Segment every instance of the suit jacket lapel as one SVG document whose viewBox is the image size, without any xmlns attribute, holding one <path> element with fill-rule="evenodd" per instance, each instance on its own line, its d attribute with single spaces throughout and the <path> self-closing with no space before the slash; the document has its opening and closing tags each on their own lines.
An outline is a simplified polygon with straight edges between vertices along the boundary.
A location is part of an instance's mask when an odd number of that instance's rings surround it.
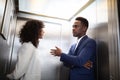
<svg viewBox="0 0 120 80">
<path fill-rule="evenodd" d="M 88 36 L 87 35 L 83 37 L 79 43 L 75 51 L 74 50 L 74 55 L 78 55 L 78 51 L 82 49 L 86 43 L 87 42 L 83 42 L 87 39 L 88 39 Z"/>
</svg>

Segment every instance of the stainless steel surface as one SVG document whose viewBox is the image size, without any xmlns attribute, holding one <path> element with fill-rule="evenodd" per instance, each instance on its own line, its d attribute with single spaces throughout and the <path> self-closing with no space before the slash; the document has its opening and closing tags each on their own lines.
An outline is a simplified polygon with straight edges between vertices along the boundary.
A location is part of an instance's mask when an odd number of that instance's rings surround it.
<svg viewBox="0 0 120 80">
<path fill-rule="evenodd" d="M 66 52 L 67 53 L 71 44 L 75 41 L 75 38 L 72 37 L 71 27 L 71 23 L 74 19 L 70 22 L 70 21 L 61 20 L 57 19 L 53 19 L 49 17 L 35 15 L 31 14 L 23 13 L 18 13 L 17 17 L 22 17 L 23 19 L 18 18 L 16 32 L 14 31 L 15 27 L 14 28 L 10 30 L 10 27 L 9 29 L 12 36 L 6 40 L 6 41 L 1 38 L 0 39 L 0 77 L 5 73 L 9 72 L 8 68 L 10 67 L 10 71 L 12 71 L 13 70 L 16 63 L 17 57 L 17 50 L 21 44 L 19 43 L 19 39 L 17 35 L 17 33 L 22 25 L 25 23 L 26 19 L 23 18 L 27 18 L 43 20 L 44 21 L 46 26 L 45 31 L 45 35 L 43 39 L 41 41 L 40 39 L 39 49 L 41 53 L 41 62 L 42 76 L 42 80 L 67 80 L 68 78 L 68 69 L 61 64 L 63 63 L 60 62 L 58 57 L 54 57 L 51 55 L 50 54 L 50 49 L 56 47 L 54 46 L 58 46 L 62 48 L 64 52 Z M 85 17 L 89 20 L 90 24 L 90 26 L 87 33 L 88 35 L 96 40 L 97 44 L 97 65 L 96 69 L 97 79 L 95 80 L 112 80 L 110 79 L 116 80 L 120 80 L 119 76 L 120 72 L 120 46 L 119 31 L 120 29 L 118 19 L 119 15 L 117 9 L 117 0 L 95 0 L 95 1 L 83 10 L 77 15 L 74 17 L 78 16 L 82 16 Z M 14 26 L 15 24 L 16 19 L 12 19 L 14 20 L 13 22 Z M 15 41 L 14 38 L 12 34 L 16 34 L 15 39 Z M 6 65 L 6 61 L 8 61 L 7 68 L 5 67 Z M 10 52 L 9 49 L 7 51 L 7 47 L 10 48 Z M 12 43 L 12 39 L 13 41 L 14 39 L 14 43 Z M 9 62 L 11 62 L 11 65 L 9 65 Z M 15 15 L 14 15 L 15 17 L 17 16 Z M 7 43 L 11 42 L 10 43 L 10 44 Z M 14 45 L 14 46 L 11 45 L 15 44 Z M 11 56 L 8 55 L 12 54 L 11 55 Z M 13 48 L 13 53 L 12 51 Z"/>
<path fill-rule="evenodd" d="M 5 78 L 5 74 L 7 73 L 8 69 L 8 68 L 9 62 L 8 64 L 9 60 L 8 62 L 9 58 L 9 48 L 10 48 L 7 43 L 7 41 L 2 38 L 0 34 L 0 80 L 3 80 L 1 79 Z"/>
<path fill-rule="evenodd" d="M 16 22 L 15 24 L 16 20 L 16 16 L 14 12 L 15 8 L 14 5 L 13 0 L 1 0 L 3 1 L 7 1 L 6 5 L 6 9 L 5 10 L 7 11 L 4 11 L 4 20 L 1 22 L 3 22 L 2 29 L 0 33 L 4 36 L 5 40 L 0 36 L 0 80 L 8 80 L 6 78 L 6 74 L 10 72 L 10 67 L 12 51 L 13 47 L 12 48 L 13 44 L 15 31 L 15 26 Z"/>
<path fill-rule="evenodd" d="M 108 1 L 109 5 L 108 3 L 108 20 L 109 24 L 108 22 L 109 28 L 108 27 L 109 41 L 109 59 L 110 65 L 109 63 L 110 67 L 110 76 L 112 76 L 112 78 L 110 79 L 116 80 L 120 80 L 120 29 L 119 20 L 119 16 L 117 4 L 118 0 L 111 0 L 113 1 Z"/>
<path fill-rule="evenodd" d="M 3 23 L 4 17 L 4 15 L 6 4 L 6 0 L 0 0 L 0 32 L 2 29 L 3 24 L 2 26 Z"/>
</svg>

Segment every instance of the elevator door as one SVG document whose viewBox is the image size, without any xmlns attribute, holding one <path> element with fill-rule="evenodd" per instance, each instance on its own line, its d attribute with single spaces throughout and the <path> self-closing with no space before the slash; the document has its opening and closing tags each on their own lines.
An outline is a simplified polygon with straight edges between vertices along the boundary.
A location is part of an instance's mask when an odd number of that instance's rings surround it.
<svg viewBox="0 0 120 80">
<path fill-rule="evenodd" d="M 54 57 L 54 56 L 50 54 L 50 49 L 55 48 L 55 46 L 61 47 L 61 25 L 59 24 L 45 23 L 45 29 L 44 27 L 45 34 L 43 38 L 44 39 L 41 39 L 39 44 L 39 48 L 41 55 L 40 60 L 41 58 L 41 70 L 42 68 L 41 74 L 42 80 L 59 80 L 60 74 L 60 68 L 61 62 L 59 61 L 59 57 Z"/>
</svg>

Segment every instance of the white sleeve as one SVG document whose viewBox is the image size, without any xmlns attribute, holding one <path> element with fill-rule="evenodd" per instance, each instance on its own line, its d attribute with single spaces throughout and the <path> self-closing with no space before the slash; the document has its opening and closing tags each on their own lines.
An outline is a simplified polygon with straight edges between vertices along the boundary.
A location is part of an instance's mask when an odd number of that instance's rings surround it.
<svg viewBox="0 0 120 80">
<path fill-rule="evenodd" d="M 7 75 L 7 77 L 15 79 L 18 79 L 24 75 L 27 70 L 28 66 L 29 66 L 29 62 L 31 58 L 33 50 L 33 47 L 30 47 L 30 45 L 24 45 L 19 49 L 18 54 L 18 62 L 16 64 L 15 69 L 11 74 Z"/>
</svg>

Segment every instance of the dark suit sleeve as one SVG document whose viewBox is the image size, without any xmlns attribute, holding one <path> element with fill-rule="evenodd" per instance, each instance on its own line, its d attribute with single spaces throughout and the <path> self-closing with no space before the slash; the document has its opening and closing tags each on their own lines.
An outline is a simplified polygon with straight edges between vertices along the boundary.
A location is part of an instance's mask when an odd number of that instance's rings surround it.
<svg viewBox="0 0 120 80">
<path fill-rule="evenodd" d="M 78 51 L 79 55 L 78 56 L 70 55 L 69 55 L 62 53 L 60 60 L 63 62 L 73 66 L 80 67 L 84 65 L 88 60 L 95 60 L 91 58 L 95 58 L 94 57 L 96 54 L 95 55 L 96 51 L 96 42 L 93 40 L 89 40 L 85 46 L 80 50 Z"/>
<path fill-rule="evenodd" d="M 73 55 L 73 49 L 75 44 L 73 44 L 70 49 L 68 54 L 62 53 L 61 57 L 63 55 L 70 55 L 68 56 Z M 64 66 L 69 67 L 69 69 L 72 65 L 66 62 L 63 62 Z M 61 62 L 61 59 L 60 60 Z"/>
</svg>

